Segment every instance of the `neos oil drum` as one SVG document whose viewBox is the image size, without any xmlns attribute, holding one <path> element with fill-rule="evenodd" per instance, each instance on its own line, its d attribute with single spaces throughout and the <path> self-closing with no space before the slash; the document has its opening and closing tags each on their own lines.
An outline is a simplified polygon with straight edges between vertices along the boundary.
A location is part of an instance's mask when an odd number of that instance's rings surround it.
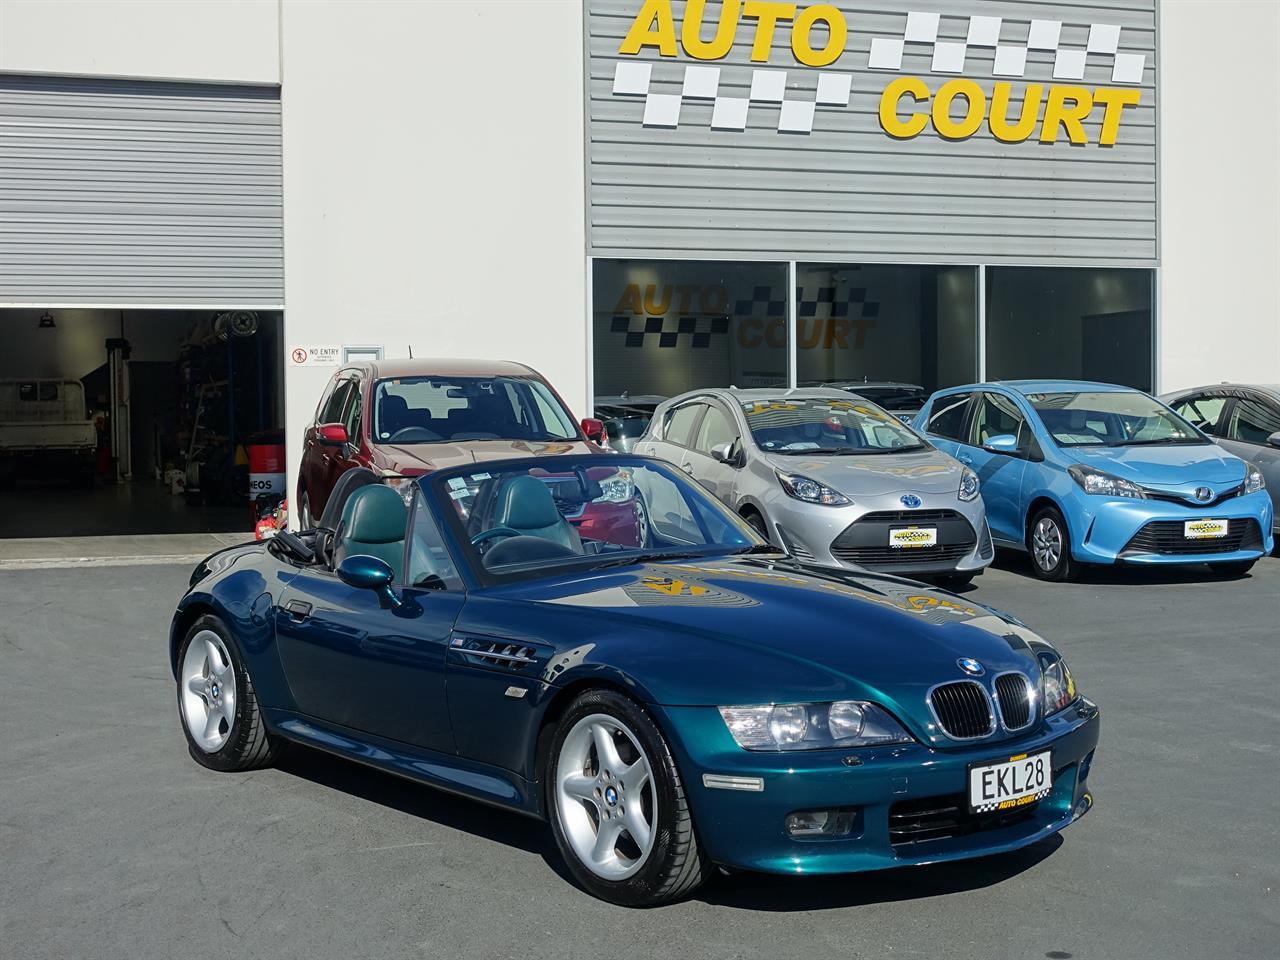
<svg viewBox="0 0 1280 960">
<path fill-rule="evenodd" d="M 249 497 L 251 501 L 259 498 L 285 495 L 285 473 L 286 451 L 283 433 L 278 431 L 268 431 L 251 436 L 247 444 L 249 464 Z"/>
</svg>

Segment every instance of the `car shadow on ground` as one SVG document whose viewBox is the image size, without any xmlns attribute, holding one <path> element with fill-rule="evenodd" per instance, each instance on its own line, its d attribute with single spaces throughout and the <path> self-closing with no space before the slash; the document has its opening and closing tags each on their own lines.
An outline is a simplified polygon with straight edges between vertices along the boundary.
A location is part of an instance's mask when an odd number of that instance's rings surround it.
<svg viewBox="0 0 1280 960">
<path fill-rule="evenodd" d="M 717 906 L 777 912 L 822 910 L 933 897 L 987 887 L 1010 879 L 1048 858 L 1062 843 L 1061 838 L 1056 835 L 1011 854 L 957 862 L 827 877 L 798 877 L 743 873 L 712 875 L 708 884 L 698 890 L 693 899 Z M 275 764 L 279 771 L 431 822 L 541 856 L 552 871 L 566 883 L 575 883 L 559 855 L 546 823 L 406 780 L 346 759 L 305 747 L 290 746 Z"/>
<path fill-rule="evenodd" d="M 1147 566 L 1086 564 L 1081 567 L 1076 577 L 1071 583 L 1087 585 L 1168 585 L 1221 582 L 1250 579 L 1250 574 L 1241 575 L 1217 573 L 1206 564 Z M 1031 579 L 1036 579 L 1029 555 L 1021 551 L 998 549 L 992 567 Z M 1258 562 L 1269 562 L 1264 556 Z"/>
</svg>

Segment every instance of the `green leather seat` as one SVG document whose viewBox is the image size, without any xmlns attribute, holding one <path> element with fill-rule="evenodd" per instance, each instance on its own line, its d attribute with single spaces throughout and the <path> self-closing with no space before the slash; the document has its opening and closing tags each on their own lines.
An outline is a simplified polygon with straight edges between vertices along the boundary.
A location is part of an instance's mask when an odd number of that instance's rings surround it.
<svg viewBox="0 0 1280 960">
<path fill-rule="evenodd" d="M 547 486 L 536 478 L 529 476 L 519 476 L 512 480 L 501 492 L 497 513 L 496 525 L 510 527 L 523 535 L 538 537 L 563 546 L 578 554 L 582 554 L 582 545 L 578 532 L 561 515 Z"/>
<path fill-rule="evenodd" d="M 387 486 L 379 484 L 362 487 L 352 493 L 345 506 L 338 533 L 338 545 L 334 554 L 334 564 L 339 564 L 348 556 L 365 555 L 377 557 L 387 563 L 395 573 L 397 582 L 402 582 L 404 551 L 407 522 L 407 510 L 401 495 Z"/>
</svg>

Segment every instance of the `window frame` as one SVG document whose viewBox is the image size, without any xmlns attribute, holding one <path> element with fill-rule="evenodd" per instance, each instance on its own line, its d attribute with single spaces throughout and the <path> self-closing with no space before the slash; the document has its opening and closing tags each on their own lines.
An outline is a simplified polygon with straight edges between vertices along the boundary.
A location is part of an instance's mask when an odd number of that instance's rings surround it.
<svg viewBox="0 0 1280 960">
<path fill-rule="evenodd" d="M 969 445 L 966 438 L 970 436 L 971 425 L 975 404 L 975 398 L 985 392 L 981 390 L 960 391 L 935 398 L 929 409 L 929 414 L 920 431 L 928 437 L 936 437 L 943 440 L 965 445 Z M 966 397 L 966 405 L 962 418 L 958 436 L 951 436 L 930 431 L 930 426 L 934 419 L 941 414 L 936 409 L 938 404 L 962 396 Z"/>
<path fill-rule="evenodd" d="M 1241 391 L 1229 398 L 1228 403 L 1223 409 L 1220 419 L 1225 419 L 1224 431 L 1220 433 L 1215 430 L 1210 436 L 1263 449 L 1272 449 L 1265 439 L 1261 442 L 1254 441 L 1232 436 L 1230 432 L 1237 419 L 1237 411 L 1242 401 L 1255 403 L 1269 409 L 1275 409 L 1276 405 L 1265 397 L 1251 392 Z"/>
<path fill-rule="evenodd" d="M 1186 396 L 1166 405 L 1176 414 L 1206 435 L 1225 438 L 1225 434 L 1219 433 L 1219 425 L 1225 421 L 1229 424 L 1237 399 L 1234 395 L 1219 390 L 1206 390 Z M 1177 404 L 1189 403 L 1193 404 L 1200 401 L 1220 399 L 1224 402 L 1214 422 L 1202 428 L 1184 414 L 1178 411 Z"/>
<path fill-rule="evenodd" d="M 734 435 L 730 442 L 736 444 L 741 443 L 742 437 L 742 432 L 733 412 L 725 407 L 724 403 L 714 397 L 708 397 L 704 405 L 706 409 L 700 415 L 693 433 L 691 445 L 687 448 L 692 452 L 712 459 L 710 449 L 703 450 L 698 445 L 701 433 L 708 420 L 709 413 L 713 410 L 718 411 L 730 427 Z"/>
<path fill-rule="evenodd" d="M 696 451 L 692 444 L 700 428 L 709 397 L 704 396 L 692 397 L 672 407 L 663 417 L 662 430 L 662 442 L 685 450 Z M 670 438 L 669 433 L 670 422 L 678 412 L 689 407 L 698 407 L 690 427 L 688 442 L 679 442 Z"/>
</svg>

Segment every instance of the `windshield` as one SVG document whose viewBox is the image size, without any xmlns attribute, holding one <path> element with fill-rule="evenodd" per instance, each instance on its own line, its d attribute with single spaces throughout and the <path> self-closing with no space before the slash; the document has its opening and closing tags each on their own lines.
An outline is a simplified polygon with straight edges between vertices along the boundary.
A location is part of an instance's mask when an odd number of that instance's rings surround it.
<svg viewBox="0 0 1280 960">
<path fill-rule="evenodd" d="M 572 418 L 545 383 L 534 377 L 438 377 L 424 376 L 382 380 L 377 383 L 374 396 L 374 438 L 377 443 L 423 443 L 476 440 L 564 441 L 580 438 Z"/>
<path fill-rule="evenodd" d="M 1151 396 L 1135 391 L 1100 391 L 1029 394 L 1028 400 L 1055 441 L 1062 447 L 1184 444 L 1208 442 L 1193 426 Z"/>
<path fill-rule="evenodd" d="M 858 394 L 875 403 L 889 409 L 912 408 L 916 410 L 922 407 L 928 396 L 921 388 L 909 386 L 877 387 L 869 387 L 856 385 L 848 388 L 850 392 Z"/>
<path fill-rule="evenodd" d="M 753 438 L 760 449 L 768 453 L 813 455 L 818 454 L 841 455 L 884 454 L 920 449 L 926 446 L 919 437 L 899 420 L 873 404 L 858 401 L 823 398 L 785 398 L 743 401 L 742 408 Z"/>
<path fill-rule="evenodd" d="M 571 569 L 616 566 L 650 560 L 697 557 L 770 548 L 743 521 L 666 464 L 621 456 L 545 458 L 516 467 L 445 471 L 426 480 L 441 502 L 453 505 L 446 511 L 473 565 L 487 578 L 529 577 Z"/>
</svg>

